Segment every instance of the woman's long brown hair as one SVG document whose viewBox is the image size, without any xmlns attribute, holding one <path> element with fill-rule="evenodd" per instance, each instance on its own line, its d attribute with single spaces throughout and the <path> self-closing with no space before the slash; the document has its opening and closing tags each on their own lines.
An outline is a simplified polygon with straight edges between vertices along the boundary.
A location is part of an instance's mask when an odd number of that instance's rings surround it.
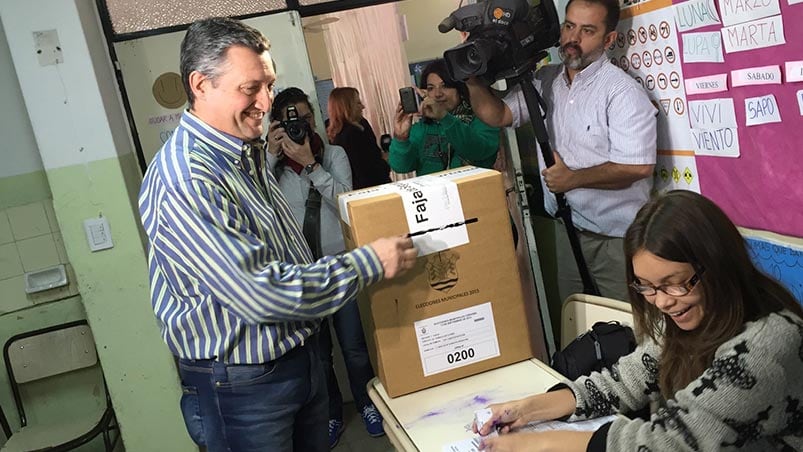
<svg viewBox="0 0 803 452">
<path fill-rule="evenodd" d="M 702 307 L 704 314 L 701 324 L 693 331 L 682 331 L 675 323 L 641 295 L 631 290 L 630 296 L 637 333 L 642 337 L 648 336 L 663 346 L 659 369 L 659 384 L 663 396 L 668 399 L 701 375 L 712 363 L 714 354 L 718 347 L 741 332 L 746 322 L 757 320 L 771 313 L 786 309 L 803 318 L 803 309 L 789 292 L 776 281 L 758 270 L 749 258 L 744 239 L 723 211 L 710 200 L 694 192 L 680 190 L 669 192 L 652 200 L 642 207 L 624 238 L 627 277 L 629 282 L 634 281 L 632 258 L 638 251 L 645 250 L 664 259 L 691 264 L 702 278 L 694 290 L 702 292 Z"/>
<path fill-rule="evenodd" d="M 328 101 L 328 108 L 329 124 L 326 131 L 330 143 L 334 142 L 335 138 L 341 131 L 346 124 L 349 123 L 359 126 L 359 117 L 354 118 L 355 105 L 359 99 L 359 94 L 358 90 L 352 87 L 341 87 L 333 89 L 330 93 Z"/>
</svg>

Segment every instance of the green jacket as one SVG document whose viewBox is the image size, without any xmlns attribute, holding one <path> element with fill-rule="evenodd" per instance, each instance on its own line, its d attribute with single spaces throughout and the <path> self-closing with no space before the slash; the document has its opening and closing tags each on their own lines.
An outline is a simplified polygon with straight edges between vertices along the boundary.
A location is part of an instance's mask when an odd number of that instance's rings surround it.
<svg viewBox="0 0 803 452">
<path fill-rule="evenodd" d="M 420 121 L 412 126 L 407 141 L 392 140 L 389 155 L 389 163 L 394 172 L 407 173 L 415 170 L 419 176 L 466 165 L 473 165 L 490 169 L 496 160 L 499 143 L 499 129 L 487 125 L 476 117 L 469 123 L 465 123 L 452 114 L 448 113 L 440 122 Z"/>
</svg>

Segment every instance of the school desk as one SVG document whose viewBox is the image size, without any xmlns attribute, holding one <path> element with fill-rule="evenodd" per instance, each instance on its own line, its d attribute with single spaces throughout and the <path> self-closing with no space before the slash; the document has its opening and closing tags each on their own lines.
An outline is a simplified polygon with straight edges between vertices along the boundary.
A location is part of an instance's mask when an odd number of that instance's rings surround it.
<svg viewBox="0 0 803 452">
<path fill-rule="evenodd" d="M 368 385 L 368 394 L 384 418 L 385 431 L 392 445 L 399 451 L 441 452 L 444 445 L 473 437 L 471 425 L 475 411 L 485 407 L 489 404 L 507 401 L 546 391 L 562 379 L 561 375 L 542 362 L 535 359 L 531 359 L 395 398 L 390 398 L 378 378 L 374 378 Z"/>
</svg>

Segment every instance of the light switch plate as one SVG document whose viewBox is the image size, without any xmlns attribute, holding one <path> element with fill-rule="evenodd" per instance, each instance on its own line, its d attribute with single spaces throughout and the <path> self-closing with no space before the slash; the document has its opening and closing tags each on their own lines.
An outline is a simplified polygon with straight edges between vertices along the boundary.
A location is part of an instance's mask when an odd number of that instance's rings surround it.
<svg viewBox="0 0 803 452">
<path fill-rule="evenodd" d="M 103 216 L 96 218 L 92 218 L 84 220 L 84 227 L 88 244 L 91 251 L 97 251 L 112 248 L 113 244 L 110 227 L 107 219 Z"/>
</svg>

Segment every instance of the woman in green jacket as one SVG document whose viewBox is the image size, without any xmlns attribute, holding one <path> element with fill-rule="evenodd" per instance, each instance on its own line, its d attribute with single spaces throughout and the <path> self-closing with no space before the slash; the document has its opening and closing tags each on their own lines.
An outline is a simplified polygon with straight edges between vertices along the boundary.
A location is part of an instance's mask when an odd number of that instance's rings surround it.
<svg viewBox="0 0 803 452">
<path fill-rule="evenodd" d="M 453 80 L 449 75 L 444 60 L 440 59 L 429 64 L 422 73 L 420 88 L 425 94 L 418 113 L 404 113 L 400 103 L 397 108 L 394 125 L 394 136 L 390 147 L 389 162 L 392 170 L 398 173 L 416 171 L 419 176 L 447 169 L 468 165 L 491 168 L 496 160 L 499 143 L 499 129 L 489 126 L 476 117 L 470 106 L 467 89 L 463 83 Z M 421 116 L 420 120 L 413 125 L 413 116 Z"/>
</svg>

